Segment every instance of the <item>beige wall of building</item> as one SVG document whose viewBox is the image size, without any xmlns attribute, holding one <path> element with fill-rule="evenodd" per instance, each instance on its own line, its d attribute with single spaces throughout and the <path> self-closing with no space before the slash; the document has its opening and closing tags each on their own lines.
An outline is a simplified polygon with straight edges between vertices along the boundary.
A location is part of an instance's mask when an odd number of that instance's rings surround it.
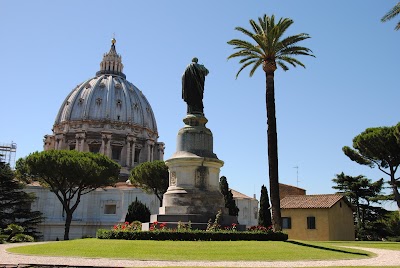
<svg viewBox="0 0 400 268">
<path fill-rule="evenodd" d="M 301 208 L 283 209 L 281 210 L 282 216 L 291 218 L 291 229 L 282 229 L 289 235 L 289 239 L 314 241 L 313 240 L 321 241 L 336 240 L 354 240 L 355 236 L 352 212 L 351 208 L 343 201 L 340 201 L 330 208 Z M 315 229 L 308 229 L 307 217 L 315 217 Z"/>
<path fill-rule="evenodd" d="M 336 203 L 333 207 L 329 209 L 329 215 L 328 213 L 329 221 L 329 232 L 330 240 L 355 240 L 355 233 L 353 217 L 353 211 L 345 202 L 341 201 Z"/>
</svg>

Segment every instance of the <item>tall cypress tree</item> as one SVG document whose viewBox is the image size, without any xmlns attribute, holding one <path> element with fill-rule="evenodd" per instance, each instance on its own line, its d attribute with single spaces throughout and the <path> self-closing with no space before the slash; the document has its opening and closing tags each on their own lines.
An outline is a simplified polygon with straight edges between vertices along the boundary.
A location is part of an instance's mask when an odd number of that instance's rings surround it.
<svg viewBox="0 0 400 268">
<path fill-rule="evenodd" d="M 222 176 L 220 179 L 220 190 L 224 197 L 225 203 L 225 207 L 229 209 L 229 215 L 234 216 L 238 216 L 239 210 L 239 209 L 236 205 L 235 201 L 234 201 L 232 192 L 229 190 L 229 186 L 227 180 L 225 176 Z"/>
<path fill-rule="evenodd" d="M 259 217 L 258 221 L 258 225 L 266 227 L 268 227 L 272 225 L 271 214 L 270 209 L 270 205 L 267 188 L 263 185 L 262 185 L 261 189 L 260 204 Z"/>
<path fill-rule="evenodd" d="M 3 229 L 12 223 L 18 224 L 24 228 L 24 233 L 38 238 L 38 233 L 35 229 L 38 223 L 42 222 L 42 213 L 38 211 L 31 211 L 31 205 L 35 198 L 34 196 L 23 191 L 23 186 L 21 183 L 14 179 L 14 173 L 8 164 L 0 162 L 0 228 Z"/>
<path fill-rule="evenodd" d="M 150 221 L 150 211 L 148 207 L 140 201 L 138 201 L 137 196 L 134 202 L 133 202 L 129 205 L 127 214 L 125 218 L 125 222 L 127 222 L 132 223 L 133 221 L 148 222 Z"/>
</svg>

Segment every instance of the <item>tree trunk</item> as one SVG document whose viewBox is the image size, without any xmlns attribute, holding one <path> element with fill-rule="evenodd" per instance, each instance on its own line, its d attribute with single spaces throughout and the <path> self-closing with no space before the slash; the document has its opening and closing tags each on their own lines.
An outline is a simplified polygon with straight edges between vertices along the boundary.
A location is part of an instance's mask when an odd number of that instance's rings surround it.
<svg viewBox="0 0 400 268">
<path fill-rule="evenodd" d="M 397 205 L 399 213 L 400 215 L 400 194 L 397 187 L 395 175 L 395 172 L 393 168 L 394 167 L 390 167 L 390 178 L 391 176 L 390 184 L 392 188 L 394 196 L 394 199 Z"/>
<path fill-rule="evenodd" d="M 163 194 L 158 193 L 158 191 L 155 191 L 155 194 L 159 201 L 160 205 L 161 208 L 162 206 L 162 202 L 163 204 L 162 200 L 163 202 Z"/>
<path fill-rule="evenodd" d="M 361 218 L 360 211 L 359 198 L 357 195 L 356 200 L 356 209 L 357 225 L 358 229 L 362 228 L 361 227 Z"/>
<path fill-rule="evenodd" d="M 274 85 L 274 72 L 266 72 L 266 97 L 267 119 L 267 124 L 268 154 L 269 175 L 271 203 L 272 209 L 272 222 L 275 231 L 281 231 L 281 222 L 280 199 L 279 189 L 278 166 L 277 129 L 276 122 L 275 100 Z"/>
<path fill-rule="evenodd" d="M 69 240 L 69 235 L 70 227 L 72 219 L 72 214 L 74 214 L 70 211 L 65 211 L 66 213 L 65 229 L 64 236 L 64 240 Z"/>
</svg>

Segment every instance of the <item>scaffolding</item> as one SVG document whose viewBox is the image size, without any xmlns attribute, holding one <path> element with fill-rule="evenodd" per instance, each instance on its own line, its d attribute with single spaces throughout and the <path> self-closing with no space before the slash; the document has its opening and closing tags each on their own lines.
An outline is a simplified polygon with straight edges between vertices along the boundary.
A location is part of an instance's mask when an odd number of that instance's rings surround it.
<svg viewBox="0 0 400 268">
<path fill-rule="evenodd" d="M 7 163 L 9 164 L 12 169 L 14 169 L 15 165 L 15 161 L 17 145 L 17 144 L 12 142 L 9 144 L 0 144 L 0 162 Z"/>
</svg>

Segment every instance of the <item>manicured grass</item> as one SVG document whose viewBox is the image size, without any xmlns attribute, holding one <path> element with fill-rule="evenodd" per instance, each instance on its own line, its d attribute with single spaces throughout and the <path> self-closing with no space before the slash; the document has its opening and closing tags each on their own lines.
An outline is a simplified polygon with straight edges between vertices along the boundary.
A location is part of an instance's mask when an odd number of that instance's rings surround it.
<svg viewBox="0 0 400 268">
<path fill-rule="evenodd" d="M 8 249 L 11 252 L 16 253 L 40 255 L 53 256 L 71 256 L 92 257 L 115 258 L 143 260 L 197 260 L 220 261 L 226 260 L 231 261 L 269 261 L 322 260 L 343 259 L 366 258 L 369 254 L 360 250 L 344 249 L 324 243 L 316 243 L 309 244 L 305 242 L 300 243 L 286 242 L 260 241 L 163 241 L 116 240 L 84 239 L 78 240 L 62 241 L 17 247 Z"/>
<path fill-rule="evenodd" d="M 351 241 L 347 242 L 341 241 L 326 241 L 317 243 L 327 246 L 331 245 L 332 246 L 342 246 L 355 247 L 376 248 L 383 249 L 396 250 L 400 250 L 400 242 L 391 242 L 371 241 Z"/>
</svg>

